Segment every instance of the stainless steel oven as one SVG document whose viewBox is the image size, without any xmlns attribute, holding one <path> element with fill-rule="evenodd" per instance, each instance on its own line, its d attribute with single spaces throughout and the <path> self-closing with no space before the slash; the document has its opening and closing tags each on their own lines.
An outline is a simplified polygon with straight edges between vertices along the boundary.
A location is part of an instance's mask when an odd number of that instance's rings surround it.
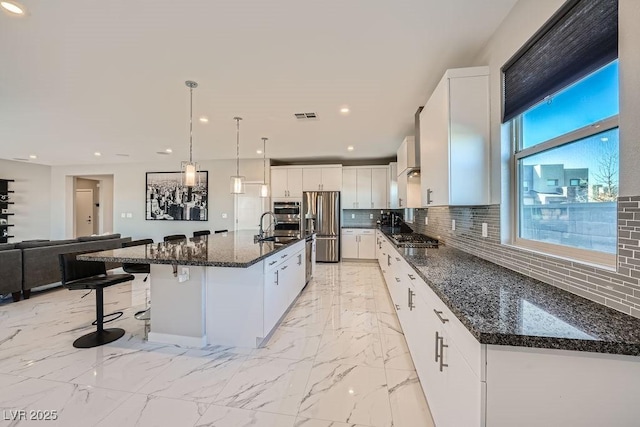
<svg viewBox="0 0 640 427">
<path fill-rule="evenodd" d="M 300 235 L 300 230 L 301 206 L 300 202 L 288 201 L 284 202 L 274 202 L 273 211 L 278 222 L 275 228 L 275 234 L 280 236 L 293 235 Z"/>
</svg>

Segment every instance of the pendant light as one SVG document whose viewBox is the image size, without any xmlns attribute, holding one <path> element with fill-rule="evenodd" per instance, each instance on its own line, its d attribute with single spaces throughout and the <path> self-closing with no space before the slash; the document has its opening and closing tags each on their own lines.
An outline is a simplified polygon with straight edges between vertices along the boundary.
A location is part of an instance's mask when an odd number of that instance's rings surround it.
<svg viewBox="0 0 640 427">
<path fill-rule="evenodd" d="M 269 197 L 269 187 L 266 181 L 266 141 L 269 139 L 265 137 L 262 137 L 263 145 L 263 182 L 261 186 L 261 198 L 265 198 Z"/>
<path fill-rule="evenodd" d="M 190 94 L 190 119 L 189 123 L 190 127 L 189 136 L 189 160 L 181 162 L 181 183 L 183 187 L 191 187 L 199 185 L 199 165 L 193 161 L 192 151 L 192 142 L 193 138 L 192 134 L 193 130 L 192 120 L 193 114 L 193 89 L 199 85 L 193 81 L 186 81 L 185 84 L 189 88 Z"/>
<path fill-rule="evenodd" d="M 234 117 L 234 120 L 236 120 L 237 135 L 236 152 L 237 155 L 236 160 L 236 175 L 231 177 L 230 184 L 231 194 L 244 194 L 245 190 L 245 176 L 240 176 L 239 169 L 239 132 L 239 124 L 242 119 L 241 117 Z"/>
</svg>

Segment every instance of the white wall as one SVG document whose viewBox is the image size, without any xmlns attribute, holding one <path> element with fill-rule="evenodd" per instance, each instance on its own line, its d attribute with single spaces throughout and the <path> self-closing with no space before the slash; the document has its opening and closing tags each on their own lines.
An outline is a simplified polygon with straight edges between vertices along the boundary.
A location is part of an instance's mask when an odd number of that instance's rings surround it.
<svg viewBox="0 0 640 427">
<path fill-rule="evenodd" d="M 640 48 L 638 44 L 640 40 L 640 0 L 619 0 L 619 62 L 620 84 L 620 196 L 640 196 L 640 121 L 638 117 L 640 110 Z"/>
<path fill-rule="evenodd" d="M 51 227 L 49 211 L 51 199 L 49 190 L 51 169 L 49 166 L 40 165 L 24 162 L 5 160 L 0 159 L 0 179 L 12 179 L 16 181 L 9 184 L 10 189 L 16 192 L 10 196 L 15 203 L 10 209 L 16 214 L 10 221 L 16 225 L 10 228 L 10 233 L 16 237 L 8 241 L 13 242 L 32 239 L 50 239 Z"/>
<path fill-rule="evenodd" d="M 177 221 L 145 221 L 145 172 L 175 171 L 180 169 L 180 159 L 170 161 L 147 163 L 57 166 L 51 167 L 51 191 L 52 197 L 51 210 L 52 238 L 61 239 L 71 237 L 73 233 L 73 207 L 70 195 L 73 190 L 73 176 L 113 175 L 113 231 L 134 238 L 152 238 L 156 241 L 161 241 L 163 236 L 171 234 L 180 234 L 191 235 L 193 231 L 205 229 L 234 229 L 234 196 L 229 193 L 229 177 L 235 174 L 235 160 L 212 160 L 200 162 L 200 169 L 209 171 L 209 220 L 205 222 Z M 246 177 L 247 181 L 262 181 L 262 160 L 241 160 L 240 173 Z M 133 218 L 121 218 L 121 213 L 132 212 Z M 227 219 L 222 218 L 223 213 L 227 213 Z"/>
</svg>

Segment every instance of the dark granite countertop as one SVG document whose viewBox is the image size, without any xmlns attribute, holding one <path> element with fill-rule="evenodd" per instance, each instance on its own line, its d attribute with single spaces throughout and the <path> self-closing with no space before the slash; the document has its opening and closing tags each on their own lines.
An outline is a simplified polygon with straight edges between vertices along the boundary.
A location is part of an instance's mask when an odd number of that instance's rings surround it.
<svg viewBox="0 0 640 427">
<path fill-rule="evenodd" d="M 625 314 L 456 249 L 444 246 L 436 249 L 396 249 L 480 343 L 618 354 L 640 356 L 640 319 Z M 382 230 L 386 235 L 390 230 Z"/>
<path fill-rule="evenodd" d="M 287 244 L 268 242 L 254 243 L 254 231 L 237 231 L 217 234 L 169 242 L 163 242 L 84 254 L 78 256 L 79 260 L 149 264 L 170 264 L 246 268 L 300 241 L 304 241 L 306 236 L 295 237 Z"/>
</svg>

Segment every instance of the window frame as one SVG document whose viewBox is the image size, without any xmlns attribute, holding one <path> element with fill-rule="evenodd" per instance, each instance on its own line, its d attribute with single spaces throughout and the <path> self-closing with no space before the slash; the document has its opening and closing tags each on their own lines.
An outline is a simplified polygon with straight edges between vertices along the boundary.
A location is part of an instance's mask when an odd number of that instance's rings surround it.
<svg viewBox="0 0 640 427">
<path fill-rule="evenodd" d="M 523 141 L 523 133 L 522 114 L 511 120 L 512 156 L 511 169 L 513 173 L 512 187 L 515 191 L 512 191 L 512 244 L 516 247 L 566 259 L 590 264 L 611 269 L 615 269 L 617 261 L 617 254 L 613 254 L 521 238 L 519 234 L 520 226 L 520 198 L 522 190 L 520 186 L 520 169 L 517 164 L 521 159 L 583 139 L 619 127 L 619 115 L 615 115 L 527 148 L 521 148 Z"/>
</svg>

